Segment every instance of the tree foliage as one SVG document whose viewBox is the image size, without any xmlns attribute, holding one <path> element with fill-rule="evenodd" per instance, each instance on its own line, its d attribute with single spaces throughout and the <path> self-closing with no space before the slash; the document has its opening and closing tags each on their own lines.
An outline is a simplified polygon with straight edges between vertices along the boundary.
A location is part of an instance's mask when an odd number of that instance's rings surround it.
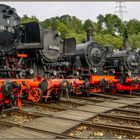
<svg viewBox="0 0 140 140">
<path fill-rule="evenodd" d="M 65 15 L 58 17 L 59 16 L 48 18 L 41 22 L 40 22 L 43 27 L 47 29 L 48 28 L 53 28 L 59 31 L 63 37 L 68 38 L 68 37 L 72 37 L 76 38 L 77 44 L 82 42 L 81 41 L 84 39 L 86 39 L 86 30 L 90 28 L 91 29 L 92 28 L 94 32 L 94 41 L 96 41 L 103 45 L 112 45 L 116 48 L 118 48 L 122 46 L 122 42 L 124 34 L 125 28 L 127 28 L 130 46 L 133 48 L 139 48 L 140 46 L 140 21 L 133 19 L 126 22 L 122 22 L 117 15 L 107 14 L 105 15 L 99 15 L 96 22 L 89 19 L 83 21 L 76 17 L 75 16 Z M 33 21 L 39 21 L 35 16 L 27 17 L 29 16 L 25 15 L 21 18 L 21 22 L 23 23 Z"/>
<path fill-rule="evenodd" d="M 124 27 L 124 25 L 117 15 L 107 14 L 105 16 L 101 15 L 100 14 L 97 18 L 98 22 L 97 20 L 98 30 L 98 32 L 105 34 L 109 34 L 108 33 L 114 36 L 116 35 L 120 35 L 118 36 L 122 35 Z"/>
<path fill-rule="evenodd" d="M 28 17 L 27 15 L 23 15 L 23 16 L 24 17 L 20 18 L 21 23 L 23 23 L 35 21 L 39 22 L 39 20 L 34 16 Z"/>
<path fill-rule="evenodd" d="M 51 28 L 50 27 L 55 29 L 59 31 L 63 37 L 67 38 L 70 37 L 75 37 L 78 43 L 80 43 L 83 38 L 85 37 L 85 33 L 83 25 L 81 20 L 75 17 L 75 16 L 64 15 L 60 17 L 53 17 L 49 19 L 47 19 L 42 22 L 41 23 L 43 27 L 47 29 L 47 28 Z"/>
<path fill-rule="evenodd" d="M 93 24 L 91 20 L 89 19 L 87 19 L 84 23 L 83 27 L 84 25 L 84 29 L 85 31 L 89 29 L 93 29 Z"/>
</svg>

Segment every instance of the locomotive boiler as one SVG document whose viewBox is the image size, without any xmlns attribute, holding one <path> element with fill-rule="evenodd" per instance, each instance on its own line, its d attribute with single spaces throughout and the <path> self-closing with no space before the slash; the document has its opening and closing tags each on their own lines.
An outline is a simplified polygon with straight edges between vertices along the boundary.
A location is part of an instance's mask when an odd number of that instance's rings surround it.
<svg viewBox="0 0 140 140">
<path fill-rule="evenodd" d="M 84 70 L 88 69 L 87 72 L 87 73 L 96 72 L 94 73 L 101 71 L 103 64 L 104 64 L 106 55 L 105 55 L 104 51 L 103 46 L 102 46 L 98 43 L 94 41 L 93 40 L 93 31 L 89 29 L 88 31 L 87 29 L 87 39 L 84 43 L 83 41 L 82 44 L 78 44 L 76 47 L 76 51 L 74 57 L 73 64 L 74 62 L 74 68 L 77 69 L 86 69 Z"/>
<path fill-rule="evenodd" d="M 105 55 L 104 51 L 102 46 L 96 42 L 93 41 L 93 34 L 92 30 L 87 30 L 87 41 L 85 43 L 79 44 L 76 46 L 76 54 L 75 54 L 78 59 L 78 56 L 80 60 L 83 67 L 91 67 L 96 66 L 94 67 L 102 66 L 104 61 Z"/>
<path fill-rule="evenodd" d="M 102 47 L 97 43 L 95 42 L 91 42 L 90 41 L 86 42 L 87 43 L 77 45 L 76 50 L 76 54 L 77 60 L 79 57 L 80 61 L 80 62 L 82 66 L 83 67 L 93 67 L 93 66 L 95 67 L 102 66 L 104 61 L 103 57 L 104 59 L 105 57 L 104 52 Z M 77 67 L 79 67 L 78 65 Z"/>
</svg>

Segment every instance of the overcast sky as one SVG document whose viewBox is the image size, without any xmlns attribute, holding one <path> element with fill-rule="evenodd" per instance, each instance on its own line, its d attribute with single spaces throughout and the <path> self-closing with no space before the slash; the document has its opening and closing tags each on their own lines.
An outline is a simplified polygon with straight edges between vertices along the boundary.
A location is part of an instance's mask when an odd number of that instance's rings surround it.
<svg viewBox="0 0 140 140">
<path fill-rule="evenodd" d="M 103 14 L 110 13 L 114 14 L 117 9 L 115 9 L 115 5 L 116 6 L 119 4 L 115 2 L 0 2 L 2 4 L 6 4 L 16 9 L 17 9 L 18 15 L 20 16 L 24 16 L 22 15 L 26 14 L 29 16 L 35 15 L 40 21 L 46 20 L 44 19 L 56 16 L 60 16 L 65 14 L 69 14 L 70 15 L 75 16 L 83 20 L 90 19 L 96 21 L 96 17 L 100 14 Z M 127 20 L 132 19 L 134 18 L 140 20 L 140 2 L 125 2 L 123 5 L 127 7 L 123 10 L 127 11 L 127 13 L 124 13 L 123 16 L 124 18 L 122 19 Z"/>
</svg>

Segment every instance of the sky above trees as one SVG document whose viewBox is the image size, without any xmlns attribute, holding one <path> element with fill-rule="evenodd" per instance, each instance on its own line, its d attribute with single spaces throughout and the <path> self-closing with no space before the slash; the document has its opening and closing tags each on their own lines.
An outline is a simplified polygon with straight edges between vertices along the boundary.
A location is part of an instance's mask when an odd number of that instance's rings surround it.
<svg viewBox="0 0 140 140">
<path fill-rule="evenodd" d="M 46 20 L 44 19 L 56 16 L 60 16 L 68 14 L 68 15 L 75 16 L 83 20 L 90 19 L 96 21 L 97 16 L 100 14 L 104 15 L 109 13 L 114 14 L 114 11 L 116 11 L 115 6 L 117 6 L 117 3 L 115 2 L 1 2 L 1 4 L 5 4 L 9 5 L 17 10 L 18 13 L 21 17 L 26 14 L 29 16 L 35 16 L 41 21 Z M 140 2 L 125 2 L 124 5 L 126 8 L 127 13 L 124 13 L 124 20 L 136 19 L 140 20 Z"/>
</svg>

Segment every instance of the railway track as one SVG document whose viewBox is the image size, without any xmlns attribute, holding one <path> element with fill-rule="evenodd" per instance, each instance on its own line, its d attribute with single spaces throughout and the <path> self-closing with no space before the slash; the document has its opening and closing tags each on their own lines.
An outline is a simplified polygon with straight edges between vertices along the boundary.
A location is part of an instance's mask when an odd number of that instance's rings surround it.
<svg viewBox="0 0 140 140">
<path fill-rule="evenodd" d="M 134 100 L 131 101 L 131 97 L 130 98 L 119 96 L 115 98 L 111 96 L 111 100 L 104 100 L 104 95 L 101 97 L 101 99 L 99 95 L 98 99 L 93 97 L 82 97 L 70 98 L 70 100 L 66 100 L 62 98 L 59 102 L 51 102 L 47 104 L 43 103 L 34 103 L 26 101 L 23 104 L 23 110 L 16 110 L 10 114 L 5 114 L 1 115 L 0 120 L 0 125 L 6 127 L 0 130 L 0 138 L 38 138 L 36 137 L 43 138 L 101 138 L 139 138 L 140 134 L 140 126 L 139 128 L 140 120 L 140 113 L 139 108 L 140 102 L 136 96 L 136 99 L 132 97 Z M 124 103 L 121 99 L 129 99 L 131 102 Z M 9 137 L 7 134 L 10 130 Z M 120 101 L 121 103 L 116 102 Z M 106 95 L 105 99 L 107 99 Z"/>
<path fill-rule="evenodd" d="M 133 99 L 134 102 L 139 100 L 140 98 L 140 94 L 139 96 L 137 95 L 133 96 L 131 95 L 115 94 L 111 94 L 107 93 L 109 94 L 97 93 L 93 93 L 92 96 L 88 97 L 80 97 L 74 96 L 69 99 L 70 101 L 72 100 L 76 100 L 80 102 L 80 100 L 87 104 L 94 104 L 101 103 L 106 101 L 107 102 L 119 103 L 129 105 L 129 102 L 132 102 Z"/>
<path fill-rule="evenodd" d="M 12 115 L 12 117 L 14 113 L 19 114 L 19 113 L 23 115 L 24 114 L 28 114 L 27 116 L 30 118 L 31 118 L 32 115 L 32 119 L 43 117 L 53 118 L 61 120 L 63 119 L 64 120 L 74 121 L 79 123 L 78 126 L 80 127 L 84 126 L 92 128 L 95 127 L 97 129 L 101 128 L 99 129 L 107 130 L 112 129 L 115 134 L 117 130 L 118 134 L 119 133 L 123 131 L 123 133 L 130 133 L 134 135 L 136 138 L 139 134 L 140 130 L 140 128 L 136 127 L 132 127 L 132 125 L 128 127 L 129 126 L 126 126 L 116 125 L 113 121 L 114 125 L 108 125 L 108 123 L 99 122 L 104 120 L 106 120 L 105 119 L 109 121 L 112 120 L 119 120 L 117 121 L 123 120 L 124 123 L 128 121 L 133 122 L 134 126 L 138 126 L 140 122 L 138 119 L 134 119 L 122 117 L 120 117 L 112 115 L 108 115 L 104 113 L 101 114 L 87 120 L 83 121 L 71 119 L 70 118 L 68 119 L 61 117 L 50 115 L 50 116 L 48 115 L 36 113 L 32 113 L 21 111 L 15 111 Z M 38 133 L 53 135 L 54 137 L 54 135 L 59 138 L 76 138 L 76 136 L 72 136 L 72 134 L 71 133 L 66 135 L 66 132 L 61 135 L 56 133 L 52 133 L 47 131 L 35 129 L 33 126 L 33 128 L 25 125 L 25 124 L 23 125 L 24 121 L 23 123 L 18 123 L 11 121 L 11 119 L 7 119 L 6 117 L 6 120 L 2 120 L 1 118 L 0 123 L 5 125 L 5 124 L 9 126 L 18 128 L 19 129 L 22 125 L 22 129 L 27 130 L 34 131 Z M 79 129 L 77 128 L 73 127 L 75 128 L 73 129 Z M 100 119 L 97 118 L 101 117 L 100 118 Z M 31 121 L 30 119 L 28 120 Z M 27 117 L 26 118 L 27 120 Z"/>
<path fill-rule="evenodd" d="M 20 138 L 23 136 L 19 137 L 17 136 L 21 135 L 17 132 L 27 133 L 29 131 L 31 135 L 31 136 L 28 137 L 35 138 L 37 137 L 33 137 L 36 136 L 38 134 L 43 138 L 56 138 L 54 137 L 61 138 L 76 138 L 71 136 L 66 136 L 62 134 L 57 133 L 45 130 L 36 128 L 32 126 L 28 126 L 28 122 L 33 121 L 34 121 L 35 117 L 36 119 L 39 118 L 43 117 L 43 114 L 27 112 L 22 110 L 16 110 L 10 113 L 6 113 L 3 117 L 2 115 L 0 119 L 0 123 L 3 127 L 4 126 L 6 127 L 1 131 L 0 136 L 1 137 L 6 137 L 6 133 L 5 135 L 4 131 L 7 132 L 10 128 L 11 130 L 10 136 L 11 138 L 11 133 L 13 134 L 12 137 L 13 139 L 15 134 L 15 137 Z M 14 128 L 14 134 L 12 128 Z M 29 138 L 24 136 L 23 138 Z M 33 135 L 32 134 L 32 133 L 36 133 Z M 49 117 L 51 117 L 50 115 Z M 7 131 L 6 129 L 7 127 Z M 16 130 L 18 131 L 15 131 Z"/>
<path fill-rule="evenodd" d="M 96 123 L 89 124 L 91 123 L 81 123 L 81 124 L 77 126 L 74 128 L 72 129 L 75 129 L 70 131 L 70 130 L 65 133 L 66 134 L 69 136 L 73 136 L 79 138 L 107 138 L 105 139 L 110 138 L 108 139 L 113 138 L 119 138 L 117 139 L 123 138 L 127 138 L 131 139 L 132 137 L 132 139 L 136 138 L 138 139 L 140 135 L 140 132 L 137 130 L 131 130 L 126 128 L 122 128 L 122 125 L 121 127 L 112 125 L 108 125 Z"/>
</svg>

